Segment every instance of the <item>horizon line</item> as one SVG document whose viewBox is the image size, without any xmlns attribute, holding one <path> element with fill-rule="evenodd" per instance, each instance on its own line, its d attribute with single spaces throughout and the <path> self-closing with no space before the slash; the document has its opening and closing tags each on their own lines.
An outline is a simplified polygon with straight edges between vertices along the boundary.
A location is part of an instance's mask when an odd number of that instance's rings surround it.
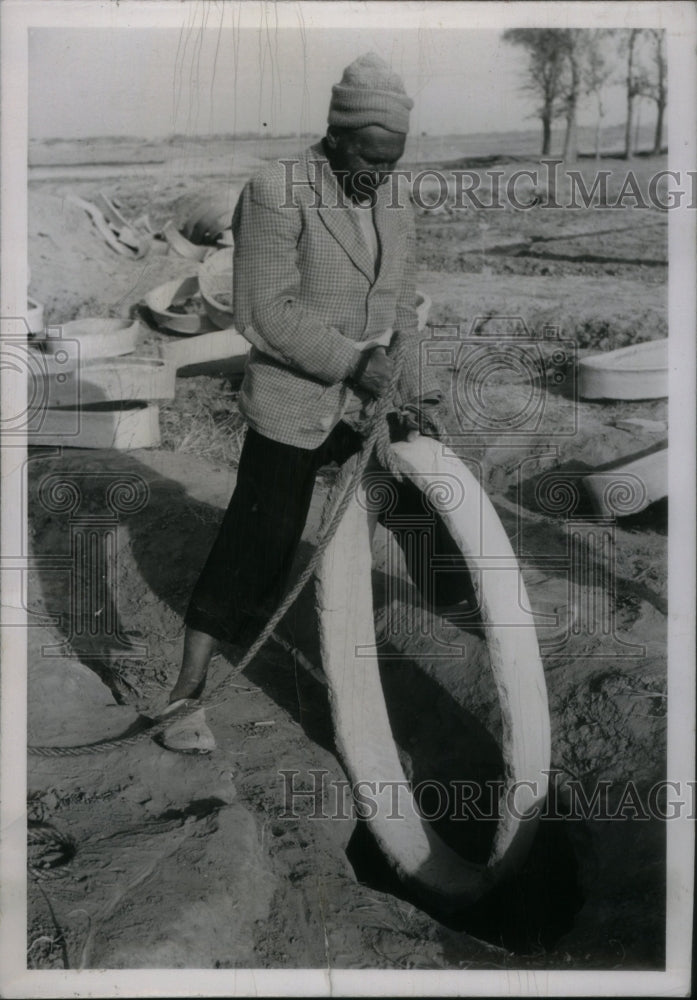
<svg viewBox="0 0 697 1000">
<path fill-rule="evenodd" d="M 102 140 L 132 140 L 158 142 L 173 140 L 181 141 L 206 139 L 237 140 L 270 140 L 321 137 L 325 131 L 309 130 L 274 133 L 267 131 L 242 130 L 237 132 L 172 132 L 155 135 L 147 133 L 108 133 L 69 137 L 57 135 L 30 136 L 28 142 L 72 142 Z M 480 136 L 509 134 L 514 135 L 522 135 L 537 134 L 540 129 L 532 127 L 527 129 L 493 128 L 485 130 L 466 132 L 448 131 L 433 133 L 422 131 L 408 132 L 408 139 L 474 138 Z M 624 122 L 614 122 L 602 125 L 602 132 L 620 128 L 624 129 Z M 653 130 L 652 123 L 639 124 L 638 131 Z M 579 123 L 578 130 L 595 130 L 595 124 L 584 125 Z M 565 130 L 564 123 L 552 127 L 552 132 Z"/>
</svg>

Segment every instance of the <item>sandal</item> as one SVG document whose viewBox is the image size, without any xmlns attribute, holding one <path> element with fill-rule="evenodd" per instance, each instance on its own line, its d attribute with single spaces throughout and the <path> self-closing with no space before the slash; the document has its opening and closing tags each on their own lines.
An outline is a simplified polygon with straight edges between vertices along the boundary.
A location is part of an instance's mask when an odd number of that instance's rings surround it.
<svg viewBox="0 0 697 1000">
<path fill-rule="evenodd" d="M 180 718 L 176 718 L 155 738 L 164 748 L 177 752 L 206 754 L 215 749 L 216 743 L 212 732 L 205 722 L 205 708 L 201 707 Z M 172 703 L 162 712 L 157 721 L 161 722 L 169 715 L 179 711 L 185 707 L 192 707 L 198 703 L 192 699 L 181 699 Z"/>
</svg>

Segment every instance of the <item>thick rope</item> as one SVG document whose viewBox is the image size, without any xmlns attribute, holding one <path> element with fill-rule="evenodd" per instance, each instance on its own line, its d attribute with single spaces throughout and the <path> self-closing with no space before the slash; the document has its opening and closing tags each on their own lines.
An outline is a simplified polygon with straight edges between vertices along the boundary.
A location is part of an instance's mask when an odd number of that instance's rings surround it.
<svg viewBox="0 0 697 1000">
<path fill-rule="evenodd" d="M 381 465 L 398 478 L 402 478 L 392 455 L 387 417 L 395 395 L 401 372 L 404 349 L 403 338 L 396 334 L 392 347 L 393 361 L 392 375 L 387 389 L 377 400 L 369 432 L 360 451 L 345 463 L 329 496 L 322 515 L 321 537 L 313 554 L 305 568 L 233 672 L 206 696 L 178 709 L 134 734 L 77 746 L 28 746 L 28 754 L 44 757 L 64 757 L 100 753 L 135 744 L 158 735 L 175 721 L 184 719 L 202 707 L 208 707 L 221 701 L 220 694 L 234 682 L 238 674 L 246 668 L 264 645 L 314 573 L 325 551 L 333 538 L 359 484 L 374 450 Z"/>
</svg>

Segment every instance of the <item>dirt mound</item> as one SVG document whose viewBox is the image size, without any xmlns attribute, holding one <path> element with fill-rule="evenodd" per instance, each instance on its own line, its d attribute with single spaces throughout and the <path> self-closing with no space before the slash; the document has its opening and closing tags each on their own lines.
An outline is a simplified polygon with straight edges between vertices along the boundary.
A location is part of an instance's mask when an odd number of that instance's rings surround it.
<svg viewBox="0 0 697 1000">
<path fill-rule="evenodd" d="M 67 190 L 64 194 L 35 192 L 29 200 L 29 225 L 31 234 L 29 260 L 31 276 L 30 295 L 45 306 L 45 323 L 58 324 L 86 316 L 127 317 L 133 306 L 141 300 L 146 292 L 163 282 L 195 270 L 195 264 L 173 254 L 149 253 L 141 259 L 132 259 L 120 255 L 108 246 L 84 210 L 69 201 Z"/>
</svg>

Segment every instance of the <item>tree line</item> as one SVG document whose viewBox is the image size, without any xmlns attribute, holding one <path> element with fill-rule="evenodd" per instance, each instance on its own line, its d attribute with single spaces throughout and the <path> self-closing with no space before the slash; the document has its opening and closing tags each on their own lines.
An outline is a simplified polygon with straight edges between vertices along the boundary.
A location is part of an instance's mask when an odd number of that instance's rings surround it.
<svg viewBox="0 0 697 1000">
<path fill-rule="evenodd" d="M 542 122 L 542 156 L 549 156 L 553 120 L 561 118 L 565 123 L 563 159 L 573 162 L 577 156 L 577 116 L 579 103 L 583 97 L 592 97 L 596 111 L 595 150 L 596 159 L 600 154 L 600 142 L 606 90 L 610 84 L 623 83 L 626 94 L 624 157 L 629 158 L 634 151 L 634 128 L 638 97 L 648 98 L 656 104 L 656 117 L 652 153 L 660 153 L 667 98 L 667 65 L 665 31 L 657 29 L 511 29 L 503 32 L 503 40 L 526 50 L 528 58 L 523 87 L 539 101 L 535 112 Z"/>
</svg>

